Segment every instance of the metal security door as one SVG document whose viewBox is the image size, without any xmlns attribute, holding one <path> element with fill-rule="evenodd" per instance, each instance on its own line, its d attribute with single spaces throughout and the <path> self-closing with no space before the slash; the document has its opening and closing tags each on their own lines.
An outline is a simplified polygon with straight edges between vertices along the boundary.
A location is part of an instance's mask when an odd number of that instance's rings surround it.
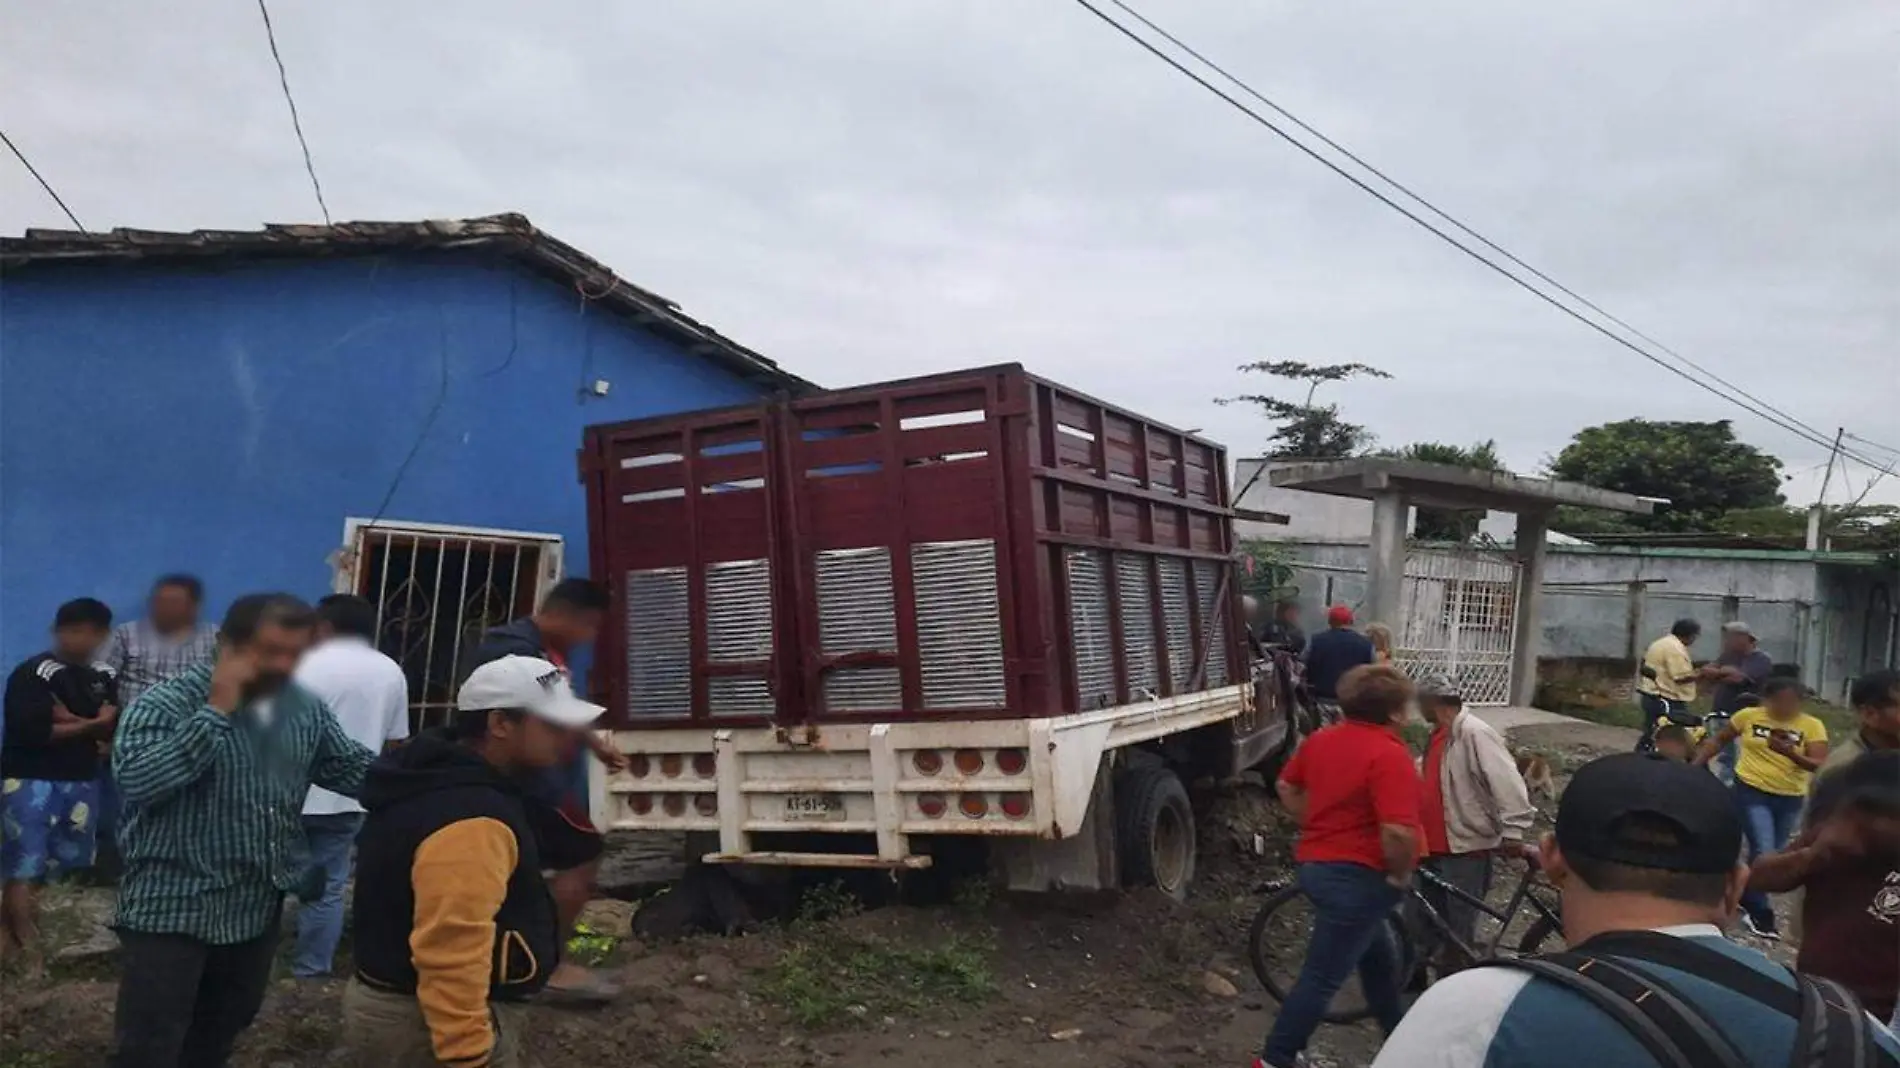
<svg viewBox="0 0 1900 1068">
<path fill-rule="evenodd" d="M 410 522 L 346 520 L 345 545 L 336 562 L 335 592 L 360 594 L 377 606 L 377 647 L 401 665 L 408 680 L 412 728 L 418 729 L 445 724 L 453 711 L 455 691 L 468 668 L 467 661 L 486 629 L 530 614 L 563 572 L 562 538 L 555 535 Z"/>
<path fill-rule="evenodd" d="M 1509 703 L 1515 635 L 1516 594 L 1519 564 L 1507 554 L 1474 549 L 1413 551 L 1407 556 L 1401 596 L 1401 625 L 1395 628 L 1394 661 L 1415 677 L 1442 672 L 1461 685 L 1467 704 L 1500 705 Z"/>
</svg>

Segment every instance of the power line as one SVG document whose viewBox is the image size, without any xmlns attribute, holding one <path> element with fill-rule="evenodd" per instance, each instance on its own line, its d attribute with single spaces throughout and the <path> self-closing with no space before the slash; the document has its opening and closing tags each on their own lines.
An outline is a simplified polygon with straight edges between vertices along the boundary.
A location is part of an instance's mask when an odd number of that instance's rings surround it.
<svg viewBox="0 0 1900 1068">
<path fill-rule="evenodd" d="M 1445 232 L 1304 143 L 1107 14 L 1090 0 L 1075 0 L 1086 10 L 1133 42 L 1311 158 L 1462 253 L 1612 341 L 1690 383 L 1816 445 L 1832 448 L 1833 443 L 1812 427 L 1749 394 L 1656 341 L 1513 255 L 1308 125 L 1184 43 L 1121 0 L 1108 0 L 1163 38 L 1419 204 L 1586 307 L 1734 392 L 1733 397 L 1602 326 Z M 1880 466 L 1860 455 L 1843 450 L 1843 454 L 1876 469 Z"/>
<path fill-rule="evenodd" d="M 37 169 L 4 131 L 0 131 L 0 139 L 63 212 L 76 228 L 83 233 L 90 233 L 47 180 Z"/>
<path fill-rule="evenodd" d="M 258 0 L 258 5 L 266 31 L 270 51 L 280 77 L 280 84 L 293 124 L 293 128 L 301 149 L 304 163 L 323 218 L 326 226 L 333 224 L 314 165 L 287 76 L 287 72 L 279 51 L 266 0 Z"/>
</svg>

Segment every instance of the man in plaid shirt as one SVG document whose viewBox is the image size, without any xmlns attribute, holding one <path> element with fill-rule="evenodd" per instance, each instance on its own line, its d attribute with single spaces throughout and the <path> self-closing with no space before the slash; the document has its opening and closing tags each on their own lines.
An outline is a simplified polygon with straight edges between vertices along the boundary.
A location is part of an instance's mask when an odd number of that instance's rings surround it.
<svg viewBox="0 0 1900 1068">
<path fill-rule="evenodd" d="M 118 625 L 98 659 L 116 674 L 121 698 L 127 707 L 147 690 L 196 666 L 211 663 L 216 649 L 217 627 L 200 621 L 203 591 L 202 582 L 192 575 L 174 574 L 159 578 L 150 593 L 146 618 Z"/>
<path fill-rule="evenodd" d="M 179 572 L 158 578 L 149 595 L 146 618 L 117 625 L 97 659 L 115 677 L 122 707 L 127 707 L 147 690 L 213 658 L 217 639 L 216 626 L 199 621 L 204 587 L 197 577 Z M 119 868 L 116 841 L 120 804 L 108 763 L 98 780 L 96 818 L 99 840 L 98 870 L 109 879 Z"/>
<path fill-rule="evenodd" d="M 314 612 L 288 594 L 256 594 L 237 599 L 223 620 L 216 658 L 146 691 L 120 718 L 113 772 L 126 806 L 120 840 L 124 860 L 116 924 L 123 946 L 121 983 L 117 1001 L 112 1068 L 221 1068 L 237 1037 L 255 1018 L 268 986 L 283 895 L 294 890 L 307 899 L 322 889 L 303 885 L 301 809 L 312 784 L 353 798 L 374 754 L 350 739 L 322 702 L 290 679 L 312 635 Z"/>
</svg>

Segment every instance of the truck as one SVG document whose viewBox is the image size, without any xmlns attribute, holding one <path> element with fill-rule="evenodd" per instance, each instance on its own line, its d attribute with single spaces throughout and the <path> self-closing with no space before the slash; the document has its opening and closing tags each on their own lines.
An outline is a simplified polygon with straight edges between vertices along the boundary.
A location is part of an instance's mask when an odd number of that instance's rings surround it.
<svg viewBox="0 0 1900 1068">
<path fill-rule="evenodd" d="M 901 870 L 927 868 L 950 847 L 980 842 L 1008 887 L 1023 890 L 1151 885 L 1181 895 L 1195 872 L 1196 834 L 1186 784 L 1237 773 L 1283 754 L 1294 739 L 1272 663 L 1252 656 L 1243 613 L 1225 453 L 1222 447 L 1006 365 L 587 428 L 578 462 L 588 501 L 591 573 L 613 598 L 590 679 L 613 745 L 629 757 L 625 772 L 594 771 L 588 788 L 594 822 L 605 830 L 685 832 L 703 863 Z"/>
</svg>

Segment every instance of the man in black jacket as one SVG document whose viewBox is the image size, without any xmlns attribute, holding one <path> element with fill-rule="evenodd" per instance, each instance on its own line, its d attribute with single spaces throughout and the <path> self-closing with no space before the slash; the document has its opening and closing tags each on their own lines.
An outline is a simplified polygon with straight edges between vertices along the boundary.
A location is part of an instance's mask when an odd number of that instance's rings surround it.
<svg viewBox="0 0 1900 1068">
<path fill-rule="evenodd" d="M 591 822 L 583 799 L 577 795 L 575 770 L 570 764 L 536 769 L 521 783 L 529 821 L 534 830 L 543 866 L 554 873 L 550 884 L 560 915 L 563 938 L 571 934 L 582 910 L 594 894 L 604 838 Z M 488 630 L 470 660 L 476 668 L 506 656 L 535 657 L 551 662 L 572 685 L 570 657 L 590 647 L 597 638 L 609 603 L 605 589 L 585 579 L 569 578 L 555 585 L 534 615 Z M 563 965 L 549 983 L 551 992 L 581 1003 L 602 1003 L 618 992 L 602 977 L 572 962 Z M 587 747 L 608 769 L 624 770 L 627 757 L 590 732 L 586 737 Z"/>
<path fill-rule="evenodd" d="M 62 604 L 55 615 L 52 650 L 28 658 L 11 672 L 4 695 L 5 738 L 0 754 L 0 878 L 0 953 L 20 950 L 29 972 L 37 973 L 43 966 L 38 927 L 38 892 L 47 880 L 92 866 L 97 843 L 98 779 L 103 748 L 111 738 L 119 715 L 114 675 L 92 659 L 110 634 L 111 609 L 96 599 L 82 598 Z"/>
<path fill-rule="evenodd" d="M 402 1068 L 433 1068 L 438 1065 L 508 1068 L 520 1063 L 520 1003 L 542 990 L 559 967 L 563 936 L 519 783 L 537 771 L 558 766 L 578 754 L 584 729 L 604 710 L 574 697 L 561 670 L 544 659 L 508 656 L 478 667 L 460 689 L 457 715 L 449 730 L 428 732 L 373 764 L 360 798 L 368 812 L 358 843 L 358 872 L 354 911 L 356 973 L 343 998 L 347 1063 Z"/>
</svg>

